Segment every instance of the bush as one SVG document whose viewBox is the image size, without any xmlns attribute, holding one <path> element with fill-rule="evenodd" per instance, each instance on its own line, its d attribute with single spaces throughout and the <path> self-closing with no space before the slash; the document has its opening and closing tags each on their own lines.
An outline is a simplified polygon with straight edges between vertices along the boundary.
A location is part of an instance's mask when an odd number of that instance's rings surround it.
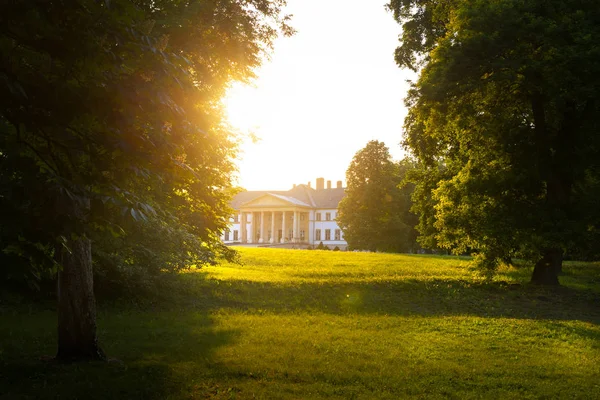
<svg viewBox="0 0 600 400">
<path fill-rule="evenodd" d="M 316 248 L 318 250 L 329 250 L 329 248 L 323 244 L 322 240 Z"/>
</svg>

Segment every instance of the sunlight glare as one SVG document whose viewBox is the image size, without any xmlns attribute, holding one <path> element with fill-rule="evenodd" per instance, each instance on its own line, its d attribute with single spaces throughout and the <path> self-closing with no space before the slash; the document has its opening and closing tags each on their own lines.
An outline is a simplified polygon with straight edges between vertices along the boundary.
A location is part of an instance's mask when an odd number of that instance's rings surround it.
<svg viewBox="0 0 600 400">
<path fill-rule="evenodd" d="M 355 153 L 365 146 L 369 140 L 380 140 L 385 142 L 394 158 L 399 159 L 404 155 L 399 145 L 405 112 L 403 98 L 408 88 L 407 79 L 413 77 L 395 66 L 393 55 L 400 27 L 384 9 L 385 0 L 371 4 L 350 0 L 352 7 L 339 0 L 325 3 L 315 0 L 289 1 L 289 12 L 294 13 L 293 26 L 299 31 L 294 37 L 277 39 L 272 58 L 256 71 L 258 78 L 250 85 L 235 84 L 231 87 L 224 100 L 230 124 L 244 139 L 241 145 L 238 184 L 249 190 L 288 190 L 295 184 L 313 182 L 319 177 L 334 181 L 345 179 L 345 172 Z M 368 22 L 369 26 L 357 31 L 356 26 Z"/>
</svg>

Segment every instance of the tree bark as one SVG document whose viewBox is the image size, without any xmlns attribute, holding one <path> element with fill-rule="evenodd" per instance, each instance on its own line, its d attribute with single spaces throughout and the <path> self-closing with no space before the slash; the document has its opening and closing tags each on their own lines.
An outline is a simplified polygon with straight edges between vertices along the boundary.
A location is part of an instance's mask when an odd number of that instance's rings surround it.
<svg viewBox="0 0 600 400">
<path fill-rule="evenodd" d="M 58 260 L 62 267 L 58 275 L 58 350 L 56 359 L 62 361 L 105 360 L 105 355 L 98 345 L 96 331 L 96 308 L 93 287 L 93 275 L 91 249 L 91 241 L 82 233 L 68 237 L 65 244 L 58 251 Z M 62 203 L 68 206 L 73 216 L 82 217 L 89 209 L 89 199 L 80 200 L 68 199 Z"/>
<path fill-rule="evenodd" d="M 538 148 L 538 167 L 540 171 L 540 176 L 546 181 L 546 217 L 550 225 L 545 227 L 552 241 L 542 255 L 542 259 L 536 263 L 532 276 L 531 282 L 541 284 L 558 285 L 558 274 L 562 272 L 563 253 L 556 238 L 565 236 L 564 225 L 569 219 L 574 179 L 572 163 L 576 161 L 576 152 L 577 134 L 580 121 L 576 112 L 577 106 L 571 102 L 567 102 L 564 109 L 560 127 L 552 135 L 546 123 L 546 113 L 543 96 L 539 92 L 535 91 L 532 96 L 532 109 L 534 117 L 536 141 Z"/>
<path fill-rule="evenodd" d="M 531 280 L 531 283 L 545 285 L 559 285 L 558 276 L 558 272 L 561 267 L 563 254 L 561 249 L 547 249 L 544 253 L 542 258 L 535 264 Z"/>
</svg>

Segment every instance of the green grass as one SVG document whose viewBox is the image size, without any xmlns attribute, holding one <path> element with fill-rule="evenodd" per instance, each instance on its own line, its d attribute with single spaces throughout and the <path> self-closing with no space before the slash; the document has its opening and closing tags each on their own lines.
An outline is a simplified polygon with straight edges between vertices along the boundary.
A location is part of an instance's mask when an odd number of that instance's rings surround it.
<svg viewBox="0 0 600 400">
<path fill-rule="evenodd" d="M 119 304 L 101 304 L 98 321 L 100 342 L 108 354 L 120 361 L 63 365 L 39 361 L 41 356 L 55 353 L 55 311 L 38 306 L 0 307 L 0 399 L 102 399 L 106 398 L 181 399 L 267 398 L 271 399 L 334 398 L 344 399 L 451 398 L 585 399 L 600 398 L 600 265 L 589 263 L 566 263 L 561 288 L 545 288 L 528 285 L 531 269 L 504 269 L 491 281 L 482 280 L 470 270 L 468 258 L 263 249 L 240 249 L 244 265 L 224 265 L 187 273 L 170 280 L 151 298 L 141 304 L 124 300 Z"/>
</svg>

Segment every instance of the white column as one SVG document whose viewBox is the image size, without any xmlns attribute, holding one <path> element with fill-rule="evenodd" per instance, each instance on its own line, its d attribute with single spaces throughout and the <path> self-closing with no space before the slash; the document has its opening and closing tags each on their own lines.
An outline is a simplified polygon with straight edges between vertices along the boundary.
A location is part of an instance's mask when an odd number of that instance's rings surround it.
<svg viewBox="0 0 600 400">
<path fill-rule="evenodd" d="M 293 235 L 292 240 L 293 242 L 297 242 L 298 240 L 298 227 L 299 223 L 298 218 L 298 212 L 296 211 L 294 211 L 293 224 Z"/>
<path fill-rule="evenodd" d="M 315 218 L 315 214 L 314 210 L 310 210 L 308 214 L 309 221 L 308 226 L 308 243 L 312 245 L 313 243 L 314 245 L 314 236 L 315 224 L 314 220 Z"/>
<path fill-rule="evenodd" d="M 270 243 L 276 243 L 276 239 L 275 222 L 275 211 L 272 211 L 271 216 L 271 234 Z"/>
<path fill-rule="evenodd" d="M 284 210 L 282 213 L 282 236 L 281 243 L 285 243 L 285 239 L 287 234 L 286 231 L 286 213 Z"/>
<path fill-rule="evenodd" d="M 298 219 L 296 235 L 298 243 L 301 239 L 300 236 L 301 220 L 301 216 L 302 214 L 299 210 L 297 214 L 298 215 Z"/>
<path fill-rule="evenodd" d="M 253 212 L 249 214 L 251 214 L 250 233 L 249 243 L 255 243 L 255 213 Z"/>
<path fill-rule="evenodd" d="M 265 215 L 264 211 L 261 211 L 260 216 L 260 237 L 258 242 L 260 243 L 264 243 L 264 239 L 265 235 L 264 230 L 264 225 Z"/>
<path fill-rule="evenodd" d="M 302 220 L 305 215 L 305 213 L 304 212 L 300 212 L 299 215 L 299 225 L 298 229 L 299 231 L 298 236 L 301 241 L 306 239 L 306 231 L 305 232 L 305 237 L 303 238 L 302 238 L 300 230 L 301 231 L 303 227 L 303 225 L 304 225 Z"/>
<path fill-rule="evenodd" d="M 246 213 L 242 212 L 241 211 L 240 230 L 240 241 L 241 243 L 245 243 L 247 241 L 246 232 Z"/>
</svg>

